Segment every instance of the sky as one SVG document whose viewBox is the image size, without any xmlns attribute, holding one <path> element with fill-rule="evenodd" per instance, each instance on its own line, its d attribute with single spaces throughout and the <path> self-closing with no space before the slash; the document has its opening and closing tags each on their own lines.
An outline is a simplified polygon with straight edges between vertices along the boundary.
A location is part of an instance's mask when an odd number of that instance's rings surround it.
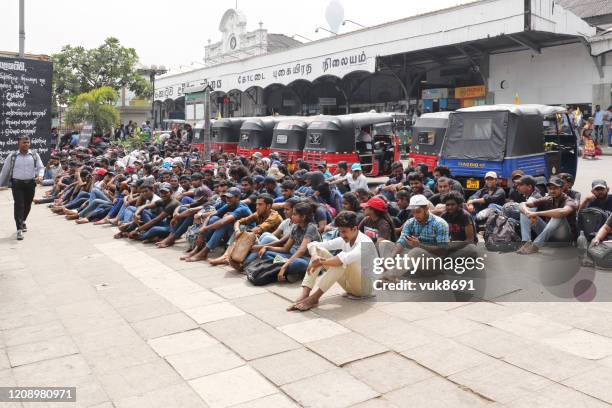
<svg viewBox="0 0 612 408">
<path fill-rule="evenodd" d="M 109 36 L 117 37 L 123 45 L 135 48 L 143 65 L 155 64 L 182 70 L 203 61 L 205 44 L 209 38 L 214 43 L 222 38 L 218 26 L 224 11 L 237 5 L 235 0 L 25 0 L 26 53 L 49 55 L 59 51 L 66 44 L 91 48 L 98 46 Z M 324 11 L 331 0 L 237 0 L 238 8 L 247 16 L 247 31 L 256 30 L 260 21 L 269 33 L 281 33 L 291 36 L 297 34 L 315 40 L 329 35 L 322 30 L 315 34 L 316 26 L 328 27 Z M 467 2 L 472 0 L 356 0 L 340 0 L 344 8 L 344 17 L 366 26 L 370 26 Z M 0 26 L 0 51 L 18 52 L 19 10 L 19 0 L 0 0 L 0 12 L 3 22 Z M 345 26 L 341 26 L 340 33 L 358 29 L 357 25 L 347 22 Z"/>
</svg>

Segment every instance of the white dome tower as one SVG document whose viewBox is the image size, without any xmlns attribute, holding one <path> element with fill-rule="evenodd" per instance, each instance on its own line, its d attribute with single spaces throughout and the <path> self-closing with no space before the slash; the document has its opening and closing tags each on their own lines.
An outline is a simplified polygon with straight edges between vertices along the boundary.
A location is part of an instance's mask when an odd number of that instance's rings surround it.
<svg viewBox="0 0 612 408">
<path fill-rule="evenodd" d="M 337 34 L 344 19 L 344 8 L 339 0 L 331 0 L 326 9 L 325 16 L 330 29 L 329 30 Z"/>
</svg>

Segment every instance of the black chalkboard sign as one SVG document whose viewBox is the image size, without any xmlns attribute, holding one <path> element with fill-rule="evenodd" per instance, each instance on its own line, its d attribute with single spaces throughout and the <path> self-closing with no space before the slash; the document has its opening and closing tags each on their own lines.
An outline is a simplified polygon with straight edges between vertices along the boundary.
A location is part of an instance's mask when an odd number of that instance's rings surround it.
<svg viewBox="0 0 612 408">
<path fill-rule="evenodd" d="M 90 123 L 85 123 L 83 126 L 79 135 L 78 144 L 79 147 L 82 147 L 87 148 L 90 144 L 93 133 L 93 125 Z"/>
<path fill-rule="evenodd" d="M 6 156 L 17 149 L 18 139 L 21 135 L 28 135 L 31 140 L 31 149 L 39 153 L 44 163 L 48 160 L 50 152 L 51 136 L 51 118 L 52 112 L 51 103 L 52 77 L 53 67 L 51 62 L 31 59 L 17 58 L 0 56 L 0 162 L 3 162 Z"/>
</svg>

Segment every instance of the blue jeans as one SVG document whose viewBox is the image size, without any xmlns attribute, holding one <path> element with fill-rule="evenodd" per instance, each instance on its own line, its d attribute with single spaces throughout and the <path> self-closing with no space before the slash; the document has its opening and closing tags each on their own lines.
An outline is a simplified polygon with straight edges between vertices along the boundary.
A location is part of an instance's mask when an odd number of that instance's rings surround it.
<svg viewBox="0 0 612 408">
<path fill-rule="evenodd" d="M 93 188 L 89 195 L 88 202 L 88 206 L 79 212 L 80 217 L 87 217 L 94 210 L 101 207 L 106 209 L 112 207 L 112 200 L 105 194 L 100 190 L 96 188 Z"/>
<path fill-rule="evenodd" d="M 223 240 L 228 238 L 233 232 L 233 223 L 229 223 L 215 230 L 211 230 L 205 233 L 206 247 L 211 251 L 218 247 Z M 207 224 L 207 225 L 211 225 L 216 222 L 220 220 L 221 218 L 217 216 L 211 216 Z"/>
<path fill-rule="evenodd" d="M 89 196 L 89 192 L 83 192 L 83 191 L 78 193 L 76 197 L 67 204 L 64 206 L 68 209 L 75 209 L 81 206 L 84 202 L 88 200 Z"/>
<path fill-rule="evenodd" d="M 612 147 L 612 128 L 611 126 L 608 130 L 608 146 L 611 147 Z"/>
<path fill-rule="evenodd" d="M 255 245 L 266 245 L 276 241 L 277 237 L 273 234 L 268 232 L 265 232 L 260 235 L 256 241 Z M 244 267 L 249 264 L 255 260 L 258 256 L 258 252 L 252 252 L 247 255 L 243 263 Z"/>
<path fill-rule="evenodd" d="M 296 259 L 291 262 L 287 267 L 286 274 L 294 274 L 304 276 L 311 258 L 305 256 Z M 278 255 L 279 255 L 287 259 L 289 259 L 296 251 L 292 248 L 290 253 L 281 253 L 277 252 L 267 251 L 261 259 L 272 260 Z"/>
<path fill-rule="evenodd" d="M 521 213 L 520 217 L 521 235 L 523 241 L 530 241 L 532 228 L 538 235 L 532 243 L 538 247 L 542 247 L 553 238 L 557 241 L 562 242 L 570 242 L 573 240 L 570 226 L 566 218 L 552 218 L 547 222 L 538 216 L 535 225 L 532 225 L 529 217 Z"/>
<path fill-rule="evenodd" d="M 123 206 L 123 197 L 119 197 L 116 202 L 111 208 L 107 215 L 109 217 L 114 217 L 118 215 Z"/>
<path fill-rule="evenodd" d="M 108 205 L 101 205 L 92 211 L 87 217 L 90 221 L 97 221 L 102 219 L 106 216 L 107 216 L 109 211 L 111 207 Z"/>
<path fill-rule="evenodd" d="M 123 207 L 123 208 L 120 212 L 120 222 L 123 223 L 128 223 L 132 221 L 134 217 L 134 215 L 137 209 L 137 207 L 133 206 L 129 206 L 127 207 Z"/>
<path fill-rule="evenodd" d="M 179 239 L 187 230 L 193 223 L 194 219 L 194 216 L 189 216 L 180 220 L 175 226 L 171 228 L 171 231 L 174 235 L 176 239 Z M 187 210 L 186 208 L 182 208 L 178 210 L 180 214 L 181 213 Z"/>
<path fill-rule="evenodd" d="M 156 237 L 161 237 L 163 238 L 170 234 L 171 229 L 167 221 L 163 220 L 153 226 L 143 233 L 139 239 L 144 240 L 150 239 Z M 144 211 L 143 214 L 144 216 Z"/>
<path fill-rule="evenodd" d="M 189 196 L 185 196 L 180 200 L 181 204 L 185 205 L 193 203 L 193 198 Z"/>
</svg>

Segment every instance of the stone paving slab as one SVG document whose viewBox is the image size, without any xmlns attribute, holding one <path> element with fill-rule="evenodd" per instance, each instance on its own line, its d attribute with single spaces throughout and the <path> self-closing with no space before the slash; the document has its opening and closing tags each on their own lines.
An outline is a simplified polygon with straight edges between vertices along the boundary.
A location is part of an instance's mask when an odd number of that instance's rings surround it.
<svg viewBox="0 0 612 408">
<path fill-rule="evenodd" d="M 183 243 L 165 251 L 137 243 L 112 239 L 113 228 L 71 224 L 49 213 L 44 207 L 35 206 L 28 223 L 30 230 L 22 242 L 0 237 L 0 385 L 78 385 L 80 403 L 61 405 L 96 407 L 284 407 L 305 406 L 328 407 L 517 407 L 612 406 L 612 303 L 379 303 L 350 300 L 339 296 L 343 291 L 336 285 L 321 301 L 320 307 L 306 313 L 290 313 L 283 310 L 300 291 L 299 284 L 276 284 L 265 287 L 251 287 L 243 276 L 223 267 L 211 267 L 204 263 L 186 263 L 179 260 Z M 11 210 L 6 192 L 0 192 L 0 231 L 11 231 Z M 76 248 L 57 257 L 56 248 Z M 53 404 L 22 404 L 36 408 Z"/>
</svg>

